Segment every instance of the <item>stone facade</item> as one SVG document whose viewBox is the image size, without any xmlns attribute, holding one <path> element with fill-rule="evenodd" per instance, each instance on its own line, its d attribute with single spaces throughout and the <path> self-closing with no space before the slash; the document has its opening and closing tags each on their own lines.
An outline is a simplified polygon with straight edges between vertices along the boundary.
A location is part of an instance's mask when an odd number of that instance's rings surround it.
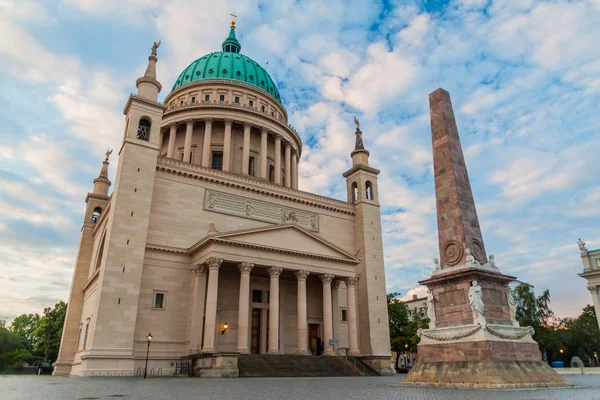
<svg viewBox="0 0 600 400">
<path fill-rule="evenodd" d="M 334 355 L 342 351 L 361 357 L 385 375 L 392 372 L 389 366 L 390 350 L 377 179 L 378 171 L 368 165 L 368 152 L 362 148 L 352 152 L 353 166 L 345 175 L 349 189 L 349 201 L 341 201 L 298 190 L 298 166 L 302 145 L 298 132 L 288 125 L 286 109 L 269 93 L 242 82 L 208 79 L 178 87 L 161 103 L 156 100 L 162 85 L 156 80 L 156 43 L 144 76 L 137 80 L 138 94 L 130 96 L 125 109 L 125 128 L 112 195 L 108 193 L 108 156 L 93 193 L 89 194 L 64 330 L 55 374 L 84 376 L 133 375 L 144 369 L 148 333 L 152 334 L 149 366 L 168 375 L 182 358 L 195 354 L 205 369 L 203 376 L 236 376 L 233 354 L 314 354 Z"/>
</svg>

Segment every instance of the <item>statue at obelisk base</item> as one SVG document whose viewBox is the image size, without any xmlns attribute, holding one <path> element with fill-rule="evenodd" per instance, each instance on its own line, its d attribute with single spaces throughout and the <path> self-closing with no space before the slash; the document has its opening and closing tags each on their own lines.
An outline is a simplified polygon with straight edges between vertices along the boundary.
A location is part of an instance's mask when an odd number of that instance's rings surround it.
<svg viewBox="0 0 600 400">
<path fill-rule="evenodd" d="M 487 258 L 449 94 L 446 90 L 438 89 L 429 95 L 430 105 L 440 260 L 434 259 L 435 267 L 431 277 L 419 282 L 428 288 L 427 313 L 432 323 L 428 329 L 418 331 L 421 340 L 418 346 L 416 363 L 402 383 L 408 385 L 472 388 L 516 388 L 570 386 L 572 385 L 542 360 L 538 344 L 533 339 L 533 328 L 519 326 L 515 319 L 514 302 L 508 284 L 517 278 L 500 273 L 493 255 Z"/>
</svg>

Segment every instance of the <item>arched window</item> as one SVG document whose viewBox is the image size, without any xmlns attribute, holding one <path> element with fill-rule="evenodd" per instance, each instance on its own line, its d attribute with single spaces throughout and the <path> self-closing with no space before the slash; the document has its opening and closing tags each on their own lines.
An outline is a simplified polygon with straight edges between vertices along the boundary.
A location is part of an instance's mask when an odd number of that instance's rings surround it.
<svg viewBox="0 0 600 400">
<path fill-rule="evenodd" d="M 103 256 L 103 252 L 105 244 L 105 242 L 106 232 L 104 232 L 98 251 L 98 255 L 96 261 L 95 267 L 94 270 L 96 270 L 100 267 L 102 260 Z"/>
<path fill-rule="evenodd" d="M 92 215 L 91 219 L 91 223 L 95 224 L 98 220 L 102 211 L 103 210 L 99 207 L 96 207 L 93 212 Z"/>
<path fill-rule="evenodd" d="M 366 193 L 366 199 L 371 200 L 373 200 L 373 192 L 372 185 L 370 181 L 367 181 L 365 185 Z"/>
<path fill-rule="evenodd" d="M 143 140 L 145 141 L 149 141 L 150 133 L 150 127 L 151 125 L 149 120 L 142 118 L 144 119 L 140 119 L 140 120 L 137 133 L 137 139 Z"/>
<path fill-rule="evenodd" d="M 353 182 L 352 187 L 352 192 L 353 200 L 354 202 L 358 201 L 359 197 L 359 195 L 358 186 L 356 182 Z"/>
</svg>

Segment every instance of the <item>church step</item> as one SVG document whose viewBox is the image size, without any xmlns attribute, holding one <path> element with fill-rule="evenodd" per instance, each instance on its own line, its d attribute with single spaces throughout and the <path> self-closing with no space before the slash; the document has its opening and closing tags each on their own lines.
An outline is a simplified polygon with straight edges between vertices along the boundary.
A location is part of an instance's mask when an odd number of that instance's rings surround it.
<svg viewBox="0 0 600 400">
<path fill-rule="evenodd" d="M 362 366 L 356 368 L 343 357 L 327 356 L 278 355 L 240 355 L 238 363 L 240 377 L 317 377 L 340 376 L 359 376 L 363 375 Z"/>
</svg>

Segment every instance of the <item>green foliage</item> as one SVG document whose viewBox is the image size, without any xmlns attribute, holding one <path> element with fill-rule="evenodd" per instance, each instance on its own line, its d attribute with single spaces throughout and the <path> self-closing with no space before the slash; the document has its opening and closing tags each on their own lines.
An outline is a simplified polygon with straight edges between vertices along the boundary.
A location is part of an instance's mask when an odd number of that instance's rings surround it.
<svg viewBox="0 0 600 400">
<path fill-rule="evenodd" d="M 41 317 L 37 314 L 22 314 L 13 321 L 11 325 L 11 331 L 20 338 L 23 342 L 25 346 L 29 351 L 33 351 L 36 343 L 36 337 L 34 336 L 34 332 L 38 326 L 40 322 Z"/>
<path fill-rule="evenodd" d="M 0 321 L 0 371 L 8 367 L 18 367 L 21 361 L 33 362 L 36 359 L 25 347 L 21 338 L 6 327 L 5 321 Z"/>
<path fill-rule="evenodd" d="M 50 361 L 56 361 L 58 354 L 67 306 L 65 302 L 61 301 L 53 307 L 48 307 L 44 309 L 44 315 L 40 320 L 36 328 L 32 333 L 34 344 L 34 353 L 41 356 Z"/>
<path fill-rule="evenodd" d="M 424 329 L 428 327 L 429 319 L 420 317 L 418 314 L 413 315 L 412 321 L 409 316 L 409 310 L 406 304 L 398 299 L 402 295 L 398 292 L 387 293 L 391 349 L 398 354 L 396 361 L 396 368 L 398 365 L 398 359 L 403 351 L 415 351 L 420 339 L 416 334 L 418 329 Z"/>
</svg>

